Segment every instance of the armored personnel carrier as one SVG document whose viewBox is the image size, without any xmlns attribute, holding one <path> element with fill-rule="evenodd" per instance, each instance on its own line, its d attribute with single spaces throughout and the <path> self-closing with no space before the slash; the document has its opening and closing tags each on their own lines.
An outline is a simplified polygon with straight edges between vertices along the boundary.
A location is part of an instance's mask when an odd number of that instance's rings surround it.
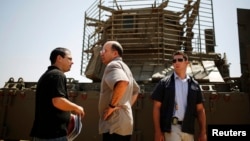
<svg viewBox="0 0 250 141">
<path fill-rule="evenodd" d="M 102 138 L 98 133 L 98 116 L 97 107 L 100 87 L 100 83 L 105 66 L 101 63 L 99 53 L 103 44 L 108 40 L 116 40 L 120 42 L 124 49 L 123 60 L 130 68 L 136 80 L 141 88 L 141 92 L 136 103 L 133 108 L 135 124 L 132 141 L 152 141 L 154 135 L 152 117 L 152 103 L 150 95 L 154 87 L 159 80 L 169 73 L 173 71 L 171 60 L 172 53 L 177 50 L 184 50 L 189 56 L 190 63 L 188 69 L 188 74 L 192 76 L 200 83 L 200 87 L 206 99 L 205 105 L 207 116 L 207 124 L 250 124 L 250 102 L 249 92 L 250 76 L 248 71 L 250 66 L 249 64 L 250 60 L 242 63 L 242 76 L 234 78 L 230 77 L 229 69 L 226 54 L 221 55 L 215 52 L 215 37 L 213 15 L 213 5 L 212 0 L 203 1 L 199 0 L 136 0 L 132 1 L 116 0 L 96 0 L 85 13 L 84 23 L 81 72 L 80 73 L 93 81 L 90 83 L 80 83 L 73 78 L 68 78 L 68 93 L 71 101 L 83 106 L 87 114 L 83 121 L 83 129 L 81 133 L 75 140 L 98 141 Z M 29 133 L 34 116 L 34 102 L 36 87 L 36 82 L 25 82 L 23 78 L 19 78 L 16 82 L 12 77 L 6 83 L 4 87 L 0 89 L 0 140 L 30 140 Z M 249 48 L 241 47 L 241 53 L 249 52 Z M 245 18 L 238 16 L 241 23 L 246 24 Z M 249 31 L 243 30 L 239 30 L 239 36 Z M 243 53 L 242 60 L 246 60 L 247 55 Z M 238 12 L 247 13 L 243 9 Z M 242 35 L 242 42 L 246 41 Z"/>
</svg>

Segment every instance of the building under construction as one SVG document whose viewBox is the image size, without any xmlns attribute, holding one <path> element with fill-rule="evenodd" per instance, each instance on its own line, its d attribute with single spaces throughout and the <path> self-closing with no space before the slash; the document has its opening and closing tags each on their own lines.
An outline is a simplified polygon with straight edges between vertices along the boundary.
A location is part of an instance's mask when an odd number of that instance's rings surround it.
<svg viewBox="0 0 250 141">
<path fill-rule="evenodd" d="M 154 136 L 152 114 L 152 102 L 150 98 L 151 93 L 154 87 L 160 79 L 173 71 L 171 59 L 173 51 L 180 50 L 185 51 L 189 56 L 190 63 L 188 69 L 188 74 L 192 76 L 200 83 L 200 87 L 206 100 L 205 105 L 208 125 L 217 124 L 250 124 L 250 91 L 248 87 L 250 83 L 249 66 L 249 58 L 246 53 L 249 52 L 249 41 L 246 40 L 244 35 L 250 35 L 249 29 L 249 18 L 243 18 L 250 15 L 248 10 L 238 10 L 239 35 L 240 39 L 240 49 L 242 65 L 242 76 L 235 78 L 230 77 L 229 72 L 229 65 L 227 61 L 226 54 L 221 55 L 215 52 L 216 43 L 215 36 L 213 5 L 212 0 L 97 0 L 85 11 L 83 38 L 81 69 L 80 73 L 93 81 L 89 83 L 80 83 L 73 78 L 68 78 L 68 92 L 70 100 L 84 107 L 87 114 L 83 121 L 83 129 L 81 133 L 75 140 L 97 141 L 101 140 L 101 135 L 98 134 L 98 122 L 99 116 L 97 110 L 101 80 L 105 66 L 101 63 L 99 53 L 103 44 L 109 40 L 116 40 L 120 42 L 124 49 L 123 60 L 130 68 L 136 80 L 141 88 L 141 92 L 136 103 L 133 108 L 134 120 L 134 132 L 132 137 L 132 141 L 152 141 Z M 12 77 L 6 83 L 4 87 L 0 89 L 0 140 L 30 140 L 29 134 L 34 117 L 34 103 L 36 87 L 36 82 L 25 82 L 23 78 L 19 78 L 16 82 Z"/>
</svg>

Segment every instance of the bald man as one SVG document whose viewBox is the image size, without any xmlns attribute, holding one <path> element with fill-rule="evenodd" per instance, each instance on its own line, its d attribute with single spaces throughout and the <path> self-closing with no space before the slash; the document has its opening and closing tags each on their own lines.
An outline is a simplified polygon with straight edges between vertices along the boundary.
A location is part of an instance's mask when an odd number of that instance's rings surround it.
<svg viewBox="0 0 250 141">
<path fill-rule="evenodd" d="M 133 130 L 133 123 L 132 106 L 136 100 L 140 89 L 138 85 L 134 79 L 132 74 L 129 68 L 122 60 L 123 49 L 119 42 L 115 41 L 107 41 L 104 45 L 100 53 L 102 61 L 106 66 L 101 83 L 101 87 L 99 103 L 99 113 L 100 117 L 99 124 L 99 133 L 102 134 L 103 141 L 130 141 Z"/>
</svg>

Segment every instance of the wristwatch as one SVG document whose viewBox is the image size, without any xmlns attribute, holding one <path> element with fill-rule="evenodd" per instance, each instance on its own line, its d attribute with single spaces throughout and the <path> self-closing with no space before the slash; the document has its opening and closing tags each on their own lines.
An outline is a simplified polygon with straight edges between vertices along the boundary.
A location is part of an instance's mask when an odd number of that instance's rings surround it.
<svg viewBox="0 0 250 141">
<path fill-rule="evenodd" d="M 117 106 L 113 106 L 112 104 L 109 104 L 110 109 L 111 108 L 115 108 Z"/>
</svg>

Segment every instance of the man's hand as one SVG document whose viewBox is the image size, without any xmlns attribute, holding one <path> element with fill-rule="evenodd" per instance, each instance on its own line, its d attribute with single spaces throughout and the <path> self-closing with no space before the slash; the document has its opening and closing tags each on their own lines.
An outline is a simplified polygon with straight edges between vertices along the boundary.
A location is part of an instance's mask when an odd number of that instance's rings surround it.
<svg viewBox="0 0 250 141">
<path fill-rule="evenodd" d="M 113 108 L 109 107 L 105 109 L 103 114 L 103 118 L 104 120 L 108 120 L 114 111 L 120 109 L 120 107 L 117 107 Z"/>
</svg>

